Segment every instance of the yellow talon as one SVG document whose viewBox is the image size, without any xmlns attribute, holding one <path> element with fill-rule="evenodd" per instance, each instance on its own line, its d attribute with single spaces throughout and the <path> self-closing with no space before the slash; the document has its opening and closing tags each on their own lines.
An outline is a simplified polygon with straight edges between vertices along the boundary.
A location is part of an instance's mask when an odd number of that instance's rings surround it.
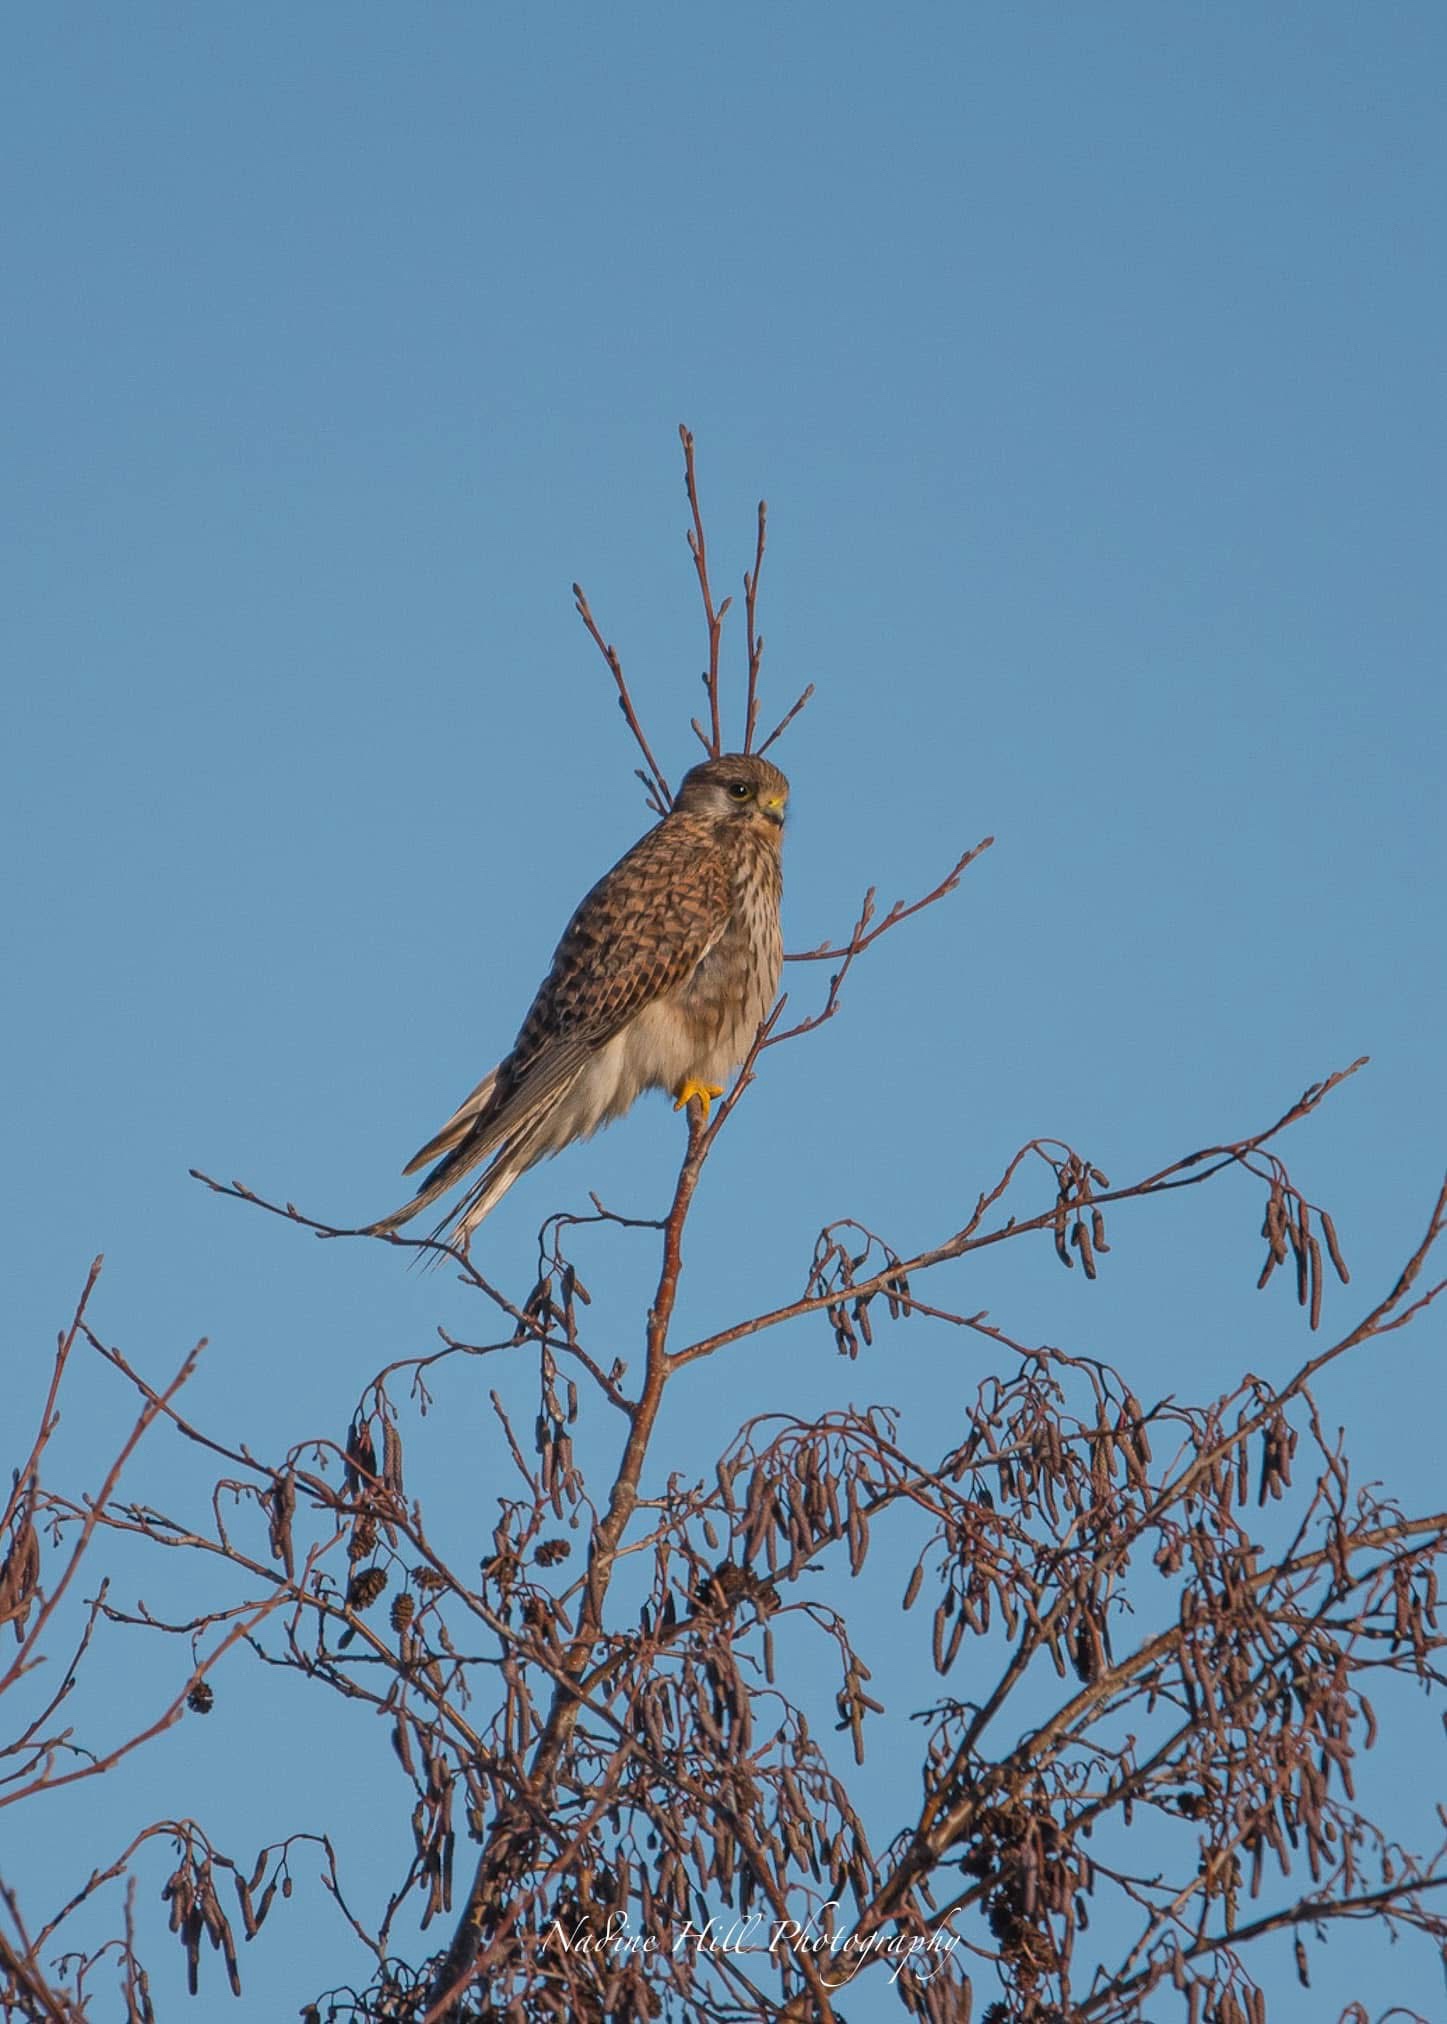
<svg viewBox="0 0 1447 2024">
<path fill-rule="evenodd" d="M 701 1107 L 702 1122 L 707 1122 L 712 1100 L 723 1094 L 723 1087 L 719 1085 L 710 1085 L 693 1078 L 686 1078 L 676 1093 L 675 1110 L 683 1109 L 692 1099 L 697 1099 Z"/>
</svg>

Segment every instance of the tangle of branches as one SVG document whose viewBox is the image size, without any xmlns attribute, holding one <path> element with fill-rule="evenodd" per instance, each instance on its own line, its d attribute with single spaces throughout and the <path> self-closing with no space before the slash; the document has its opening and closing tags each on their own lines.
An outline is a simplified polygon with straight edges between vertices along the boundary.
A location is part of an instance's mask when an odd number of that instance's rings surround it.
<svg viewBox="0 0 1447 2024">
<path fill-rule="evenodd" d="M 476 1329 L 381 1370 L 335 1425 L 266 1460 L 188 1418 L 184 1394 L 200 1350 L 158 1382 L 108 1341 L 94 1316 L 99 1260 L 57 1349 L 50 1385 L 0 1521 L 0 1622 L 12 1625 L 0 1807 L 39 1815 L 59 1788 L 105 1775 L 176 1721 L 203 1719 L 245 1664 L 267 1664 L 374 1713 L 399 1821 L 387 1902 L 364 1912 L 348 1886 L 346 1849 L 305 1821 L 246 1859 L 219 1849 L 195 1819 L 149 1821 L 116 1852 L 88 1857 L 68 1902 L 37 1910 L 19 1874 L 0 1882 L 0 2016 L 77 2021 L 111 2000 L 129 2021 L 154 2016 L 146 1964 L 161 1906 L 198 1988 L 208 1952 L 237 1989 L 239 1954 L 299 1882 L 322 1891 L 369 1964 L 362 1982 L 313 1996 L 313 2019 L 834 2019 L 864 1987 L 921 2019 L 1020 2024 L 1264 2024 L 1260 1940 L 1286 1933 L 1308 1987 L 1341 1923 L 1370 1918 L 1402 1938 L 1447 1948 L 1447 1847 L 1409 1848 L 1357 1798 L 1358 1769 L 1388 1705 L 1443 1685 L 1438 1594 L 1447 1512 L 1407 1512 L 1384 1486 L 1361 1483 L 1315 1401 L 1318 1374 L 1416 1322 L 1443 1287 L 1429 1272 L 1447 1213 L 1445 1186 L 1391 1286 L 1354 1296 L 1337 1227 L 1286 1167 L 1286 1142 L 1362 1062 L 1326 1076 L 1259 1129 L 1110 1180 L 1091 1150 L 1033 1138 L 982 1188 L 964 1221 L 896 1242 L 847 1220 L 822 1229 L 789 1288 L 754 1287 L 728 1324 L 691 1340 L 677 1325 L 685 1236 L 701 1175 L 767 1049 L 804 1040 L 837 1011 L 850 968 L 904 921 L 952 895 L 992 840 L 983 839 L 916 900 L 878 912 L 871 892 L 842 936 L 793 959 L 834 965 L 809 1010 L 776 1009 L 709 1124 L 695 1117 L 662 1215 L 550 1216 L 524 1282 L 509 1287 L 449 1253 L 476 1306 Z M 1259 1282 L 1288 1281 L 1314 1347 L 1280 1383 L 1247 1375 L 1194 1402 L 1140 1397 L 1141 1379 L 944 1303 L 980 1250 L 1025 1245 L 1044 1270 L 1119 1270 L 1164 1196 L 1228 1190 L 1261 1242 Z M 705 1472 L 668 1472 L 654 1440 L 666 1397 L 755 1335 L 814 1330 L 864 1372 L 881 1330 L 936 1330 L 958 1400 L 923 1441 L 888 1404 L 840 1405 L 812 1421 L 764 1411 L 723 1430 Z M 482 1565 L 457 1563 L 428 1529 L 427 1410 L 489 1392 L 498 1461 Z M 187 1648 L 179 1689 L 141 1721 L 83 1739 L 62 1717 L 69 1690 L 122 1627 Z M 130 1387 L 135 1415 L 98 1490 L 80 1496 L 53 1479 L 47 1460 L 64 1387 L 84 1387 L 90 1358 Z M 211 1569 L 212 1605 L 168 1618 L 122 1597 L 105 1575 L 108 1542 L 125 1540 Z M 689 538 L 708 638 L 700 742 L 726 749 L 725 599 L 715 600 L 691 435 L 683 431 Z M 889 1723 L 851 1617 L 866 1594 L 936 1680 L 909 1728 Z M 592 1333 L 588 1286 L 617 1244 L 653 1245 L 657 1273 L 628 1358 Z M 205 1511 L 161 1512 L 132 1483 L 162 1425 L 205 1456 L 215 1490 Z M 759 740 L 764 640 L 756 622 L 767 520 L 762 504 L 745 592 L 740 746 L 762 751 L 793 725 L 810 690 Z M 670 798 L 616 653 L 575 586 L 579 613 L 605 660 L 655 808 Z M 910 1753 L 884 1833 L 867 1827 L 856 1772 L 876 1748 Z M 332 1238 L 353 1234 L 244 1187 L 201 1178 L 218 1194 Z M 488 1383 L 489 1363 L 531 1372 L 530 1425 Z M 1314 2015 L 1366 2020 L 1367 2004 L 1333 1977 Z M 583 1429 L 612 1465 L 590 1481 L 574 1451 Z M 357 1238 L 418 1253 L 443 1247 L 394 1235 Z M 114 1930 L 97 1942 L 84 1922 L 108 1904 Z M 1326 1310 L 1355 1297 L 1349 1320 L 1327 1331 Z M 836 1727 L 818 1725 L 820 1680 Z"/>
</svg>

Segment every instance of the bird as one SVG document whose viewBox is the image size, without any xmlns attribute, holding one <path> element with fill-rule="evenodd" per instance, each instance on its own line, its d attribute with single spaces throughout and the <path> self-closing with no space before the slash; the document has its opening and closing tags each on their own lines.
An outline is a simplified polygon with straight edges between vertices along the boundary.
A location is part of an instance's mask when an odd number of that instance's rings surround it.
<svg viewBox="0 0 1447 2024">
<path fill-rule="evenodd" d="M 511 1050 L 402 1170 L 409 1175 L 432 1163 L 411 1201 L 367 1228 L 367 1234 L 390 1235 L 488 1163 L 430 1235 L 467 1255 L 472 1233 L 526 1170 L 623 1115 L 646 1090 L 666 1089 L 679 1109 L 696 1100 L 704 1120 L 774 1002 L 781 970 L 781 842 L 790 783 L 776 765 L 756 754 L 722 754 L 688 771 L 668 811 L 591 889 L 573 913 Z"/>
</svg>

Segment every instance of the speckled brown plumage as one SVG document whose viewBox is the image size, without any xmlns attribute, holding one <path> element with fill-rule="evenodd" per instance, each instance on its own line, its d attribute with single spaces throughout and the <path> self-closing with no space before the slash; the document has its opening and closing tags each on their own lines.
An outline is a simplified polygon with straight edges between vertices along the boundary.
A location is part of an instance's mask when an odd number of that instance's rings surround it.
<svg viewBox="0 0 1447 2024">
<path fill-rule="evenodd" d="M 507 1189 L 529 1167 L 617 1117 L 650 1087 L 707 1101 L 748 1050 L 777 990 L 782 959 L 780 839 L 789 783 L 770 762 L 752 755 L 727 755 L 695 767 L 683 781 L 671 811 L 602 878 L 577 908 L 509 1054 L 477 1087 L 404 1171 L 435 1162 L 413 1200 L 372 1228 L 395 1230 L 487 1160 L 489 1165 L 433 1235 L 466 1239 Z"/>
</svg>

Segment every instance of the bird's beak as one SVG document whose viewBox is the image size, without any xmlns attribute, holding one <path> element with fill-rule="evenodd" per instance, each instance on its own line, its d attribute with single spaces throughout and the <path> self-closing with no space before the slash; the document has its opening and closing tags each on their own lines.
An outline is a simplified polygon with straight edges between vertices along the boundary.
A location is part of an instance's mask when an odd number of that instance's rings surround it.
<svg viewBox="0 0 1447 2024">
<path fill-rule="evenodd" d="M 780 827 L 784 821 L 787 797 L 775 794 L 761 797 L 760 807 L 767 820 Z"/>
</svg>

